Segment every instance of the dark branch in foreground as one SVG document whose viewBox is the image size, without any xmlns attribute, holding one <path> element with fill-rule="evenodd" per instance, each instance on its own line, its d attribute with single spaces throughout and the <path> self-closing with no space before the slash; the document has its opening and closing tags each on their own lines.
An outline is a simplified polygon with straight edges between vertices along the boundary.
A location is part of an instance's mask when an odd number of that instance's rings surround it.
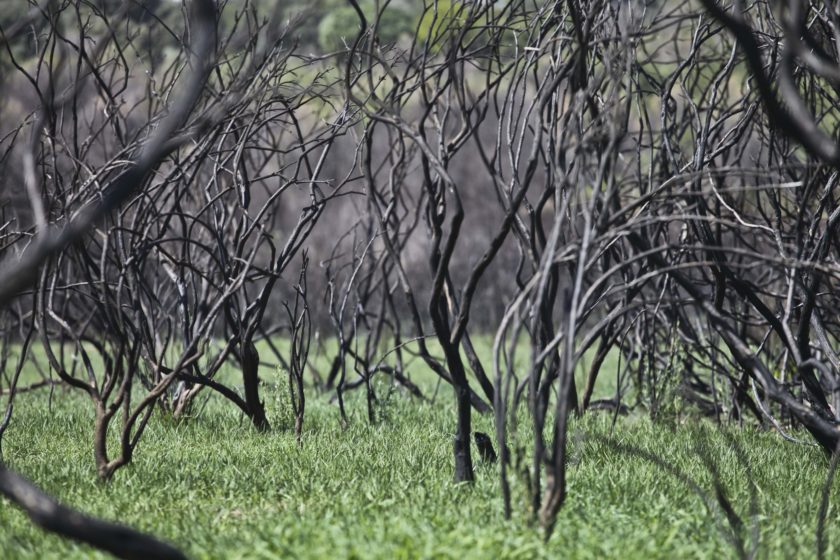
<svg viewBox="0 0 840 560">
<path fill-rule="evenodd" d="M 88 516 L 62 505 L 45 493 L 31 482 L 0 464 L 0 492 L 25 512 L 36 525 L 49 532 L 90 545 L 124 559 L 144 559 L 175 560 L 186 559 L 187 556 L 174 547 L 151 536 L 122 525 L 101 520 Z"/>
</svg>

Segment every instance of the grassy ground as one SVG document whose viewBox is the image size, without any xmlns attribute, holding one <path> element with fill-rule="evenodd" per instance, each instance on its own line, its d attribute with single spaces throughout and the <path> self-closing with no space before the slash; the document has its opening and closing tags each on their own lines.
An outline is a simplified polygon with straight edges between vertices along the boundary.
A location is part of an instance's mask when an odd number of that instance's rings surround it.
<svg viewBox="0 0 840 560">
<path fill-rule="evenodd" d="M 504 520 L 496 468 L 479 464 L 475 485 L 453 485 L 451 460 L 452 392 L 443 386 L 435 404 L 422 404 L 396 392 L 380 410 L 384 417 L 378 426 L 367 425 L 361 394 L 350 398 L 351 427 L 339 428 L 337 408 L 324 397 L 309 398 L 303 446 L 295 444 L 284 388 L 268 386 L 264 394 L 274 427 L 270 434 L 257 434 L 229 405 L 212 399 L 201 417 L 177 425 L 158 414 L 145 434 L 133 464 L 119 471 L 110 485 L 97 482 L 92 462 L 90 406 L 80 396 L 57 390 L 50 403 L 46 392 L 21 395 L 3 450 L 9 464 L 73 507 L 152 532 L 175 543 L 196 558 L 605 558 L 731 557 L 735 553 L 719 529 L 720 515 L 710 511 L 689 487 L 651 463 L 612 448 L 596 437 L 610 434 L 610 416 L 598 413 L 574 424 L 568 501 L 547 544 L 526 513 L 522 479 L 513 477 L 515 516 Z M 787 444 L 774 434 L 748 430 L 730 432 L 744 452 L 757 484 L 758 557 L 778 558 L 815 555 L 816 513 L 828 463 L 816 449 Z M 744 468 L 721 429 L 703 423 L 653 424 L 641 415 L 620 419 L 614 433 L 616 440 L 652 452 L 711 490 L 710 474 L 694 447 L 705 440 L 737 511 L 749 523 L 749 491 Z M 96 558 L 92 550 L 48 535 L 34 528 L 17 509 L 0 499 L 0 558 Z M 840 528 L 836 507 L 832 503 L 827 522 L 828 557 L 836 557 Z M 479 417 L 475 428 L 492 433 L 491 418 Z"/>
</svg>

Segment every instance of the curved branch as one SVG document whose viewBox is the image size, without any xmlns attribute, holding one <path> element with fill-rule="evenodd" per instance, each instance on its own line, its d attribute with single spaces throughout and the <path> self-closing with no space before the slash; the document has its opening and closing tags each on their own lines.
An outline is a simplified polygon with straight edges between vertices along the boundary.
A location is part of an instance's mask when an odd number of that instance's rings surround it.
<svg viewBox="0 0 840 560">
<path fill-rule="evenodd" d="M 162 560 L 184 560 L 188 557 L 176 548 L 149 535 L 119 524 L 101 520 L 86 515 L 61 504 L 45 493 L 37 486 L 0 463 L 0 493 L 22 509 L 36 525 L 49 532 L 87 544 L 108 552 L 119 558 L 134 560 L 143 560 L 151 558 Z"/>
</svg>

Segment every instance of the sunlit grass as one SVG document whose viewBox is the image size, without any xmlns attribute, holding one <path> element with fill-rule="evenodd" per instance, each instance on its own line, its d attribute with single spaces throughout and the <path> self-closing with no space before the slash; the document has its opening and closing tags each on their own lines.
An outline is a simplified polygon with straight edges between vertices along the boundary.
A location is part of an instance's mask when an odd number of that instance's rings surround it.
<svg viewBox="0 0 840 560">
<path fill-rule="evenodd" d="M 7 463 L 68 504 L 99 516 L 121 521 L 170 540 L 196 558 L 605 558 L 733 557 L 734 552 L 717 525 L 725 522 L 683 483 L 647 461 L 623 454 L 600 440 L 610 434 L 612 415 L 596 413 L 572 425 L 570 444 L 569 496 L 549 542 L 531 521 L 521 475 L 512 473 L 514 519 L 504 520 L 496 466 L 478 464 L 475 485 L 452 484 L 451 436 L 454 420 L 451 390 L 442 386 L 434 403 L 423 403 L 396 390 L 388 396 L 386 378 L 378 381 L 378 425 L 368 425 L 362 392 L 349 394 L 350 427 L 342 431 L 337 408 L 326 395 L 309 395 L 302 447 L 298 447 L 291 429 L 292 422 L 282 372 L 271 377 L 263 391 L 273 430 L 261 435 L 230 405 L 214 396 L 200 416 L 178 424 L 157 412 L 130 466 L 119 470 L 109 485 L 96 480 L 91 444 L 92 409 L 80 394 L 59 389 L 21 395 L 3 449 Z M 758 489 L 759 557 L 814 556 L 819 492 L 827 471 L 827 460 L 817 449 L 789 444 L 772 433 L 728 428 L 745 454 Z M 652 452 L 712 492 L 711 477 L 695 447 L 708 436 L 707 453 L 717 464 L 731 500 L 749 528 L 751 524 L 746 470 L 719 429 L 704 422 L 654 423 L 638 414 L 619 419 L 613 434 L 615 440 Z M 86 558 L 95 556 L 91 550 L 43 533 L 10 503 L 0 500 L 0 558 Z M 828 556 L 833 558 L 840 533 L 836 507 L 832 504 L 827 518 Z M 435 384 L 416 364 L 415 377 L 430 396 Z M 492 418 L 477 415 L 475 429 L 493 433 Z M 529 432 L 520 428 L 519 442 L 528 450 Z"/>
</svg>

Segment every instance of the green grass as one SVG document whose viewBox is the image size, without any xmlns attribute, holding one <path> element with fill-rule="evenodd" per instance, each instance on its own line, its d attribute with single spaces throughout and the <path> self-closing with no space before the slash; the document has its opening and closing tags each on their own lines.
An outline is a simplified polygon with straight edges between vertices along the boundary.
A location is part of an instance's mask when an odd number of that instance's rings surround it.
<svg viewBox="0 0 840 560">
<path fill-rule="evenodd" d="M 568 499 L 547 544 L 525 509 L 524 482 L 513 475 L 514 518 L 504 520 L 496 467 L 479 464 L 475 485 L 453 485 L 450 451 L 453 419 L 451 390 L 443 386 L 435 404 L 422 404 L 396 392 L 380 407 L 381 423 L 368 426 L 361 392 L 349 396 L 350 428 L 341 430 L 337 408 L 325 396 L 309 396 L 302 448 L 296 445 L 284 386 L 271 384 L 263 392 L 274 430 L 260 435 L 229 405 L 213 397 L 202 416 L 177 424 L 156 412 L 131 465 L 118 471 L 109 485 L 96 481 L 91 448 L 92 409 L 79 394 L 56 390 L 51 403 L 45 391 L 21 395 L 3 449 L 8 464 L 69 505 L 105 518 L 118 520 L 172 541 L 194 558 L 603 558 L 732 557 L 733 551 L 718 529 L 719 516 L 706 510 L 701 499 L 682 483 L 649 462 L 618 452 L 591 435 L 609 435 L 610 415 L 595 414 L 573 425 Z M 778 558 L 815 555 L 816 510 L 828 463 L 817 449 L 788 444 L 770 432 L 730 429 L 744 451 L 758 488 L 759 557 Z M 694 448 L 705 436 L 735 508 L 749 524 L 749 491 L 744 468 L 718 428 L 706 423 L 654 424 L 640 415 L 620 419 L 613 434 L 617 440 L 652 452 L 711 490 L 710 475 Z M 41 532 L 11 503 L 0 500 L 0 558 L 97 558 L 90 549 Z M 828 557 L 835 557 L 840 529 L 836 507 L 832 502 L 827 523 Z M 492 419 L 478 416 L 476 429 L 492 433 Z"/>
</svg>

